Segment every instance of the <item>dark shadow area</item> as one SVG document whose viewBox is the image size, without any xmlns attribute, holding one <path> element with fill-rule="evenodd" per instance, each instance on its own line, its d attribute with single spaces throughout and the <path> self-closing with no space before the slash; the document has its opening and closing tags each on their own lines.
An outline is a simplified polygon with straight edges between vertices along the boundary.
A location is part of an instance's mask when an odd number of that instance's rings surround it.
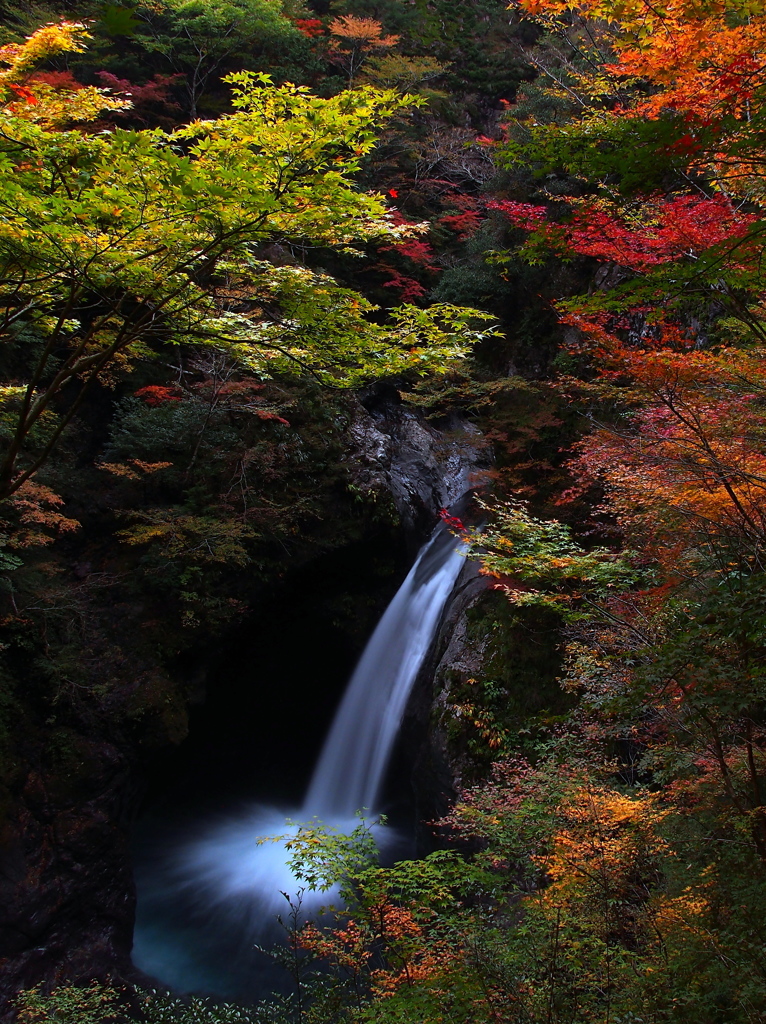
<svg viewBox="0 0 766 1024">
<path fill-rule="evenodd" d="M 189 737 L 176 749 L 164 752 L 153 764 L 135 834 L 135 858 L 139 903 L 136 931 L 136 965 L 171 988 L 249 1002 L 290 984 L 283 971 L 254 949 L 255 942 L 267 946 L 281 938 L 274 914 L 289 912 L 289 905 L 238 911 L 230 906 L 214 912 L 187 883 L 179 882 L 170 866 L 177 850 L 196 841 L 223 820 L 249 823 L 236 836 L 242 853 L 232 860 L 232 871 L 252 854 L 258 834 L 280 834 L 285 818 L 299 808 L 320 749 L 352 671 L 372 631 L 412 563 L 401 540 L 390 532 L 324 555 L 289 575 L 208 662 L 204 699 L 191 710 Z M 396 782 L 386 788 L 385 804 L 400 837 L 391 837 L 387 860 L 411 855 L 412 809 L 401 765 L 397 763 Z"/>
<path fill-rule="evenodd" d="M 148 779 L 144 811 L 216 808 L 222 798 L 299 802 L 349 677 L 373 629 L 409 569 L 410 559 L 402 542 L 397 546 L 389 533 L 319 557 L 285 579 L 208 662 L 203 700 L 191 709 L 189 736 L 178 748 L 166 751 L 156 759 Z"/>
</svg>

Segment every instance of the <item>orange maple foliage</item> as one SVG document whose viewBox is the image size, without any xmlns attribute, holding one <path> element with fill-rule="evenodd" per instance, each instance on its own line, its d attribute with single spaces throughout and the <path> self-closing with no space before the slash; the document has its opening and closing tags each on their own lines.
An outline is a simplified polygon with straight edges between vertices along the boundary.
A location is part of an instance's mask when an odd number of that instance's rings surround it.
<svg viewBox="0 0 766 1024">
<path fill-rule="evenodd" d="M 340 48 L 344 46 L 359 46 L 371 49 L 387 49 L 397 44 L 400 36 L 391 34 L 384 36 L 382 24 L 374 19 L 345 15 L 334 19 L 329 26 L 330 33 L 337 38 L 330 43 L 333 48 Z"/>
<path fill-rule="evenodd" d="M 383 35 L 383 25 L 375 19 L 345 15 L 334 19 L 329 25 L 330 37 L 329 51 L 331 60 L 345 70 L 351 83 L 359 70 L 368 58 L 376 53 L 382 53 L 399 43 L 399 35 Z"/>
<path fill-rule="evenodd" d="M 753 182 L 763 175 L 760 147 L 747 137 L 754 118 L 760 116 L 766 84 L 766 18 L 762 7 L 733 0 L 671 0 L 656 5 L 648 0 L 623 0 L 618 5 L 608 0 L 518 0 L 514 5 L 546 27 L 560 29 L 579 19 L 599 36 L 601 49 L 613 55 L 601 66 L 601 73 L 611 79 L 613 95 L 619 93 L 625 106 L 612 106 L 612 116 L 655 120 L 667 114 L 681 115 L 689 130 L 675 145 L 678 151 L 687 154 L 694 169 L 714 172 L 733 191 L 754 198 Z M 603 81 L 597 92 L 604 93 Z"/>
<path fill-rule="evenodd" d="M 348 971 L 352 976 L 358 974 L 367 964 L 372 956 L 368 932 L 351 919 L 344 927 L 323 931 L 310 923 L 304 926 L 298 934 L 298 945 L 316 956 Z"/>
<path fill-rule="evenodd" d="M 134 481 L 142 479 L 141 474 L 147 476 L 172 466 L 173 462 L 163 461 L 152 463 L 138 459 L 129 459 L 127 463 L 117 463 L 101 462 L 97 463 L 97 468 L 105 471 L 115 476 Z"/>
<path fill-rule="evenodd" d="M 382 997 L 390 996 L 403 986 L 411 986 L 448 972 L 456 953 L 454 946 L 436 934 L 423 921 L 423 908 L 416 914 L 413 909 L 396 904 L 385 898 L 368 907 L 363 924 L 350 919 L 344 926 L 324 931 L 311 924 L 304 926 L 298 937 L 300 947 L 342 969 L 353 978 L 367 972 L 375 994 Z M 382 961 L 382 965 L 370 970 L 374 956 Z"/>
<path fill-rule="evenodd" d="M 747 105 L 766 80 L 766 67 L 761 59 L 766 45 L 766 29 L 760 12 L 720 0 L 709 2 L 678 0 L 657 4 L 644 0 L 628 0 L 618 5 L 605 0 L 520 0 L 519 7 L 533 16 L 560 16 L 575 13 L 584 18 L 607 23 L 616 32 L 612 42 L 617 57 L 605 69 L 618 77 L 643 79 L 658 91 L 636 105 L 635 115 L 656 118 L 664 109 L 680 110 L 707 120 L 730 114 L 741 116 L 747 114 Z"/>
<path fill-rule="evenodd" d="M 669 568 L 679 565 L 679 546 L 693 552 L 701 542 L 758 551 L 766 536 L 766 352 L 725 350 L 716 353 L 645 348 L 631 349 L 601 327 L 598 357 L 601 366 L 597 380 L 590 385 L 563 383 L 618 401 L 630 410 L 623 427 L 598 427 L 579 444 L 577 460 L 570 466 L 578 482 L 565 497 L 572 497 L 595 483 L 607 492 L 601 510 L 613 516 L 633 544 L 640 536 L 643 549 Z"/>
<path fill-rule="evenodd" d="M 722 3 L 718 11 L 705 17 L 690 17 L 684 12 L 666 17 L 648 41 L 637 40 L 631 44 L 621 43 L 617 60 L 606 68 L 617 76 L 642 78 L 656 88 L 656 93 L 635 106 L 633 116 L 656 118 L 666 110 L 678 110 L 704 121 L 714 121 L 728 115 L 745 118 L 757 92 L 766 84 L 766 67 L 761 56 L 766 49 L 766 25 L 762 19 L 748 19 L 748 23 L 728 27 Z"/>
<path fill-rule="evenodd" d="M 75 531 L 81 527 L 79 521 L 68 517 L 58 510 L 64 505 L 64 500 L 50 488 L 28 479 L 8 501 L 10 517 L 16 521 L 10 527 L 10 547 L 19 549 L 51 544 L 58 536 Z M 8 528 L 8 522 L 3 524 Z"/>
</svg>

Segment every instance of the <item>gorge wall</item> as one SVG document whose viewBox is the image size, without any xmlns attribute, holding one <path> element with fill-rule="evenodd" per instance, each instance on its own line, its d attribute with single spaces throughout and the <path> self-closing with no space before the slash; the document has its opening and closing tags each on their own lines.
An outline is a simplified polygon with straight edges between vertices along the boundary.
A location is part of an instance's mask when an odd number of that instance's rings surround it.
<svg viewBox="0 0 766 1024">
<path fill-rule="evenodd" d="M 220 637 L 199 635 L 193 651 L 170 662 L 152 655 L 151 646 L 141 641 L 149 611 L 140 601 L 125 602 L 105 577 L 100 587 L 81 587 L 82 614 L 92 641 L 89 691 L 57 706 L 31 700 L 21 709 L 17 768 L 10 774 L 0 864 L 0 995 L 7 1002 L 20 987 L 109 976 L 136 977 L 130 959 L 135 900 L 131 871 L 130 826 L 142 802 L 148 767 L 172 757 L 172 749 L 187 735 L 189 706 L 204 700 L 205 679 L 212 660 L 226 656 Z M 361 533 L 382 533 L 382 546 L 406 545 L 412 555 L 437 518 L 439 509 L 450 506 L 485 470 L 486 454 L 480 434 L 457 416 L 435 427 L 384 389 L 376 389 L 352 405 L 344 438 L 343 472 L 349 480 L 347 502 L 362 503 L 367 519 Z M 99 574 L 79 560 L 73 570 L 74 578 Z M 286 578 L 307 566 L 304 552 L 300 564 L 285 562 Z M 97 698 L 106 675 L 109 679 L 108 697 Z M 337 551 L 347 543 L 340 520 Z M 269 595 L 255 594 L 254 613 Z M 246 620 L 232 631 L 249 629 Z"/>
</svg>

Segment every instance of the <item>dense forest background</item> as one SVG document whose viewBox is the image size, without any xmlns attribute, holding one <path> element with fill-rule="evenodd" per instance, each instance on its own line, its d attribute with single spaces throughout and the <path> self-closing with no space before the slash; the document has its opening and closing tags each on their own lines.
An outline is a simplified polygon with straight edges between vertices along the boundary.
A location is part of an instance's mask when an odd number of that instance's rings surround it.
<svg viewBox="0 0 766 1024">
<path fill-rule="evenodd" d="M 766 13 L 749 0 L 522 0 L 380 0 L 158 0 L 135 4 L 3 4 L 0 34 L 1 543 L 0 810 L 4 861 L 2 934 L 9 1020 L 37 1022 L 492 1022 L 548 1024 L 736 1024 L 766 1019 L 766 576 L 766 386 L 763 245 Z M 348 909 L 331 924 L 295 924 L 281 953 L 295 989 L 253 1008 L 151 993 L 126 972 L 131 906 L 103 908 L 116 884 L 129 891 L 125 820 L 146 764 L 184 737 L 201 682 L 196 669 L 291 572 L 345 546 L 394 537 L 402 524 L 385 492 L 357 484 L 350 466 L 349 433 L 360 406 L 385 396 L 444 428 L 456 413 L 476 424 L 494 455 L 481 498 L 483 530 L 448 520 L 492 583 L 470 620 L 485 653 L 481 675 L 456 680 L 438 715 L 463 789 L 424 858 L 380 869 L 366 824 L 346 838 L 307 824 L 293 845 L 296 867 L 312 885 L 340 884 Z"/>
</svg>

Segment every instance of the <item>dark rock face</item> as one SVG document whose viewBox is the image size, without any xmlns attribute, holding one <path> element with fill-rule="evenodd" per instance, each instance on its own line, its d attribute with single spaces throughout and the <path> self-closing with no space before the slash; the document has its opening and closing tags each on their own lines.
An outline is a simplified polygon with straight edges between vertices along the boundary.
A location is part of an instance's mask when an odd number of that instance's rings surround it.
<svg viewBox="0 0 766 1024">
<path fill-rule="evenodd" d="M 348 465 L 355 484 L 361 491 L 372 495 L 387 493 L 391 497 L 408 535 L 419 542 L 430 532 L 440 509 L 450 507 L 468 490 L 481 482 L 487 467 L 487 450 L 481 432 L 468 421 L 456 415 L 440 423 L 440 430 L 429 424 L 419 412 L 406 408 L 395 398 L 385 394 L 375 396 L 360 405 L 348 429 Z"/>
<path fill-rule="evenodd" d="M 460 767 L 450 755 L 446 736 L 440 722 L 440 709 L 448 698 L 451 684 L 456 677 L 463 680 L 480 674 L 486 645 L 468 639 L 468 611 L 479 601 L 489 585 L 487 578 L 480 575 L 478 561 L 466 561 L 448 605 L 436 639 L 418 678 L 403 726 L 403 743 L 409 744 L 413 766 L 411 777 L 418 823 L 418 844 L 425 853 L 433 848 L 433 838 L 427 823 L 442 817 L 453 803 L 462 783 Z"/>
<path fill-rule="evenodd" d="M 367 494 L 389 494 L 414 548 L 420 545 L 433 528 L 440 509 L 453 507 L 468 491 L 484 483 L 492 459 L 487 444 L 477 427 L 456 414 L 439 421 L 439 430 L 418 412 L 404 407 L 394 389 L 378 388 L 363 401 L 349 427 L 348 463 L 355 484 Z M 451 759 L 439 709 L 447 699 L 452 678 L 466 679 L 480 673 L 483 653 L 469 640 L 467 614 L 487 588 L 487 579 L 479 575 L 478 562 L 467 560 L 448 604 L 439 631 L 417 680 L 403 721 L 398 750 L 404 761 L 409 762 L 420 848 L 425 852 L 434 844 L 427 823 L 444 815 L 453 802 L 461 783 L 460 766 Z"/>
<path fill-rule="evenodd" d="M 16 665 L 12 734 L 4 734 L 0 812 L 0 1019 L 6 1019 L 14 994 L 26 987 L 134 976 L 130 958 L 135 905 L 130 848 L 130 820 L 140 798 L 140 766 L 158 750 L 180 741 L 186 732 L 186 704 L 195 687 L 178 673 L 173 677 L 160 667 L 141 637 L 139 606 L 110 603 L 108 590 L 97 586 L 80 598 L 78 659 L 64 662 L 61 676 L 52 681 L 41 673 L 34 657 Z M 72 574 L 80 579 L 77 565 Z"/>
<path fill-rule="evenodd" d="M 45 981 L 84 981 L 128 969 L 132 936 L 134 901 L 126 828 L 119 823 L 130 776 L 126 758 L 111 744 L 79 740 L 78 749 L 82 770 L 73 788 L 57 786 L 57 779 L 35 770 L 29 772 L 5 828 L 0 849 L 0 1013 L 19 989 Z"/>
</svg>

